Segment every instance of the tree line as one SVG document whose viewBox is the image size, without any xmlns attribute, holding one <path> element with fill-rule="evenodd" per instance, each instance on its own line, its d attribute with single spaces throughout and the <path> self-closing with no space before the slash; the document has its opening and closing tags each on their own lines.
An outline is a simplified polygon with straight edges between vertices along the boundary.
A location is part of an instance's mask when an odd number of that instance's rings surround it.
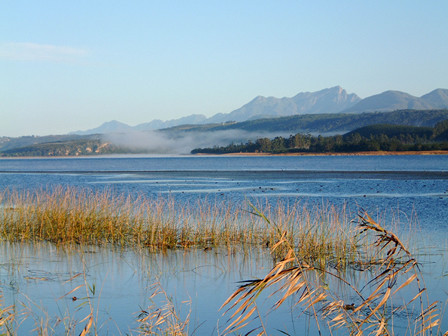
<svg viewBox="0 0 448 336">
<path fill-rule="evenodd" d="M 288 153 L 323 153 L 338 152 L 385 151 L 416 151 L 439 150 L 448 150 L 448 120 L 444 120 L 436 124 L 435 127 L 424 127 L 391 125 L 387 124 L 366 126 L 347 133 L 343 135 L 326 136 L 297 133 L 286 138 L 279 136 L 272 139 L 268 138 L 260 138 L 255 141 L 251 141 L 237 144 L 233 143 L 227 146 L 216 146 L 209 148 L 198 148 L 191 151 L 192 155 L 200 153 L 209 154 L 248 153 L 271 153 L 275 154 Z"/>
</svg>

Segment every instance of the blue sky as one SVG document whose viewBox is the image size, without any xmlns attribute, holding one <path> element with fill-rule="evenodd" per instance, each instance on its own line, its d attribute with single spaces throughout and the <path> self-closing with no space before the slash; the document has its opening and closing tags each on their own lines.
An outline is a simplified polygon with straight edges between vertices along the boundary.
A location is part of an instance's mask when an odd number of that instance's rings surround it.
<svg viewBox="0 0 448 336">
<path fill-rule="evenodd" d="M 228 113 L 258 96 L 289 97 L 303 91 L 316 91 L 337 85 L 364 98 L 391 89 L 403 91 L 419 96 L 437 88 L 448 88 L 448 1 L 261 1 L 149 1 L 78 0 L 74 1 L 2 0 L 0 7 L 0 136 L 63 134 L 75 130 L 92 128 L 114 119 L 133 125 L 157 119 L 168 120 L 196 113 L 212 116 L 217 113 Z"/>
</svg>

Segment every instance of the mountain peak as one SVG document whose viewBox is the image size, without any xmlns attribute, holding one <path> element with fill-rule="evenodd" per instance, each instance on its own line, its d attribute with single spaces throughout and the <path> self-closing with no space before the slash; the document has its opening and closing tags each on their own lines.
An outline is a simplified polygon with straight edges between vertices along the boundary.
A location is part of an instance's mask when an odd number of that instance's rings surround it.
<svg viewBox="0 0 448 336">
<path fill-rule="evenodd" d="M 337 86 L 332 87 L 325 90 L 333 91 L 337 92 L 339 94 L 343 93 L 345 91 L 341 86 L 337 85 Z"/>
<path fill-rule="evenodd" d="M 420 98 L 401 91 L 393 90 L 390 90 L 365 98 L 350 108 L 344 111 L 351 113 L 356 112 L 389 111 L 404 109 L 418 109 L 422 110 L 443 107 L 443 101 L 438 107 L 431 103 L 431 97 L 424 98 L 425 96 Z M 444 106 L 448 107 L 448 100 L 446 100 Z"/>
<path fill-rule="evenodd" d="M 348 94 L 341 86 L 337 86 L 314 92 L 301 92 L 290 98 L 286 97 L 281 98 L 258 96 L 251 101 L 240 108 L 231 112 L 230 114 L 223 114 L 215 115 L 208 120 L 210 122 L 224 122 L 229 120 L 238 121 L 252 120 L 257 118 L 276 117 L 302 114 L 336 113 L 350 107 L 361 99 L 355 94 Z"/>
<path fill-rule="evenodd" d="M 116 120 L 112 120 L 112 121 L 105 122 L 101 125 L 98 127 L 89 130 L 83 131 L 76 131 L 71 133 L 74 134 L 81 135 L 94 134 L 104 134 L 108 133 L 125 132 L 133 129 L 132 128 L 132 127 L 124 123 L 120 122 Z"/>
<path fill-rule="evenodd" d="M 128 125 L 119 121 L 115 120 L 110 120 L 112 121 L 105 122 L 100 126 L 103 127 L 115 127 L 119 126 L 120 127 L 125 126 L 126 128 L 126 126 L 130 127 Z"/>
<path fill-rule="evenodd" d="M 446 108 L 448 105 L 448 89 L 444 89 L 438 88 L 421 97 L 424 101 L 428 103 L 433 105 L 436 108 Z"/>
<path fill-rule="evenodd" d="M 380 111 L 390 111 L 404 109 L 414 109 L 423 110 L 448 108 L 448 89 L 438 88 L 418 98 L 402 91 L 390 90 L 362 99 L 354 93 L 348 93 L 340 85 L 328 88 L 314 92 L 301 92 L 292 97 L 275 98 L 271 96 L 267 97 L 259 95 L 243 106 L 229 113 L 220 113 L 208 118 L 203 115 L 192 115 L 167 121 L 155 120 L 132 127 L 115 120 L 106 122 L 99 127 L 86 131 L 72 132 L 76 134 L 89 134 L 102 133 L 125 132 L 133 129 L 142 131 L 160 129 L 188 124 L 220 123 L 232 120 L 237 122 L 264 118 L 271 118 L 303 114 L 314 114 L 346 112 L 351 113 Z"/>
</svg>

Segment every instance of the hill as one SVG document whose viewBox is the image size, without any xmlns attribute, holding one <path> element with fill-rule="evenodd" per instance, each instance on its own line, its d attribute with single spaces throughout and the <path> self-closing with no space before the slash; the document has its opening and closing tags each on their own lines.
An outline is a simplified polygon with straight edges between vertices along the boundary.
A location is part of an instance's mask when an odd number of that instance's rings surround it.
<svg viewBox="0 0 448 336">
<path fill-rule="evenodd" d="M 343 134 L 356 129 L 366 137 L 379 135 L 378 126 L 370 126 L 379 124 L 383 125 L 381 132 L 392 137 L 396 136 L 386 132 L 384 124 L 401 126 L 393 131 L 412 133 L 416 130 L 411 127 L 435 127 L 434 140 L 441 141 L 448 138 L 447 129 L 441 121 L 448 120 L 448 109 L 442 110 L 402 110 L 390 112 L 375 112 L 355 114 L 342 113 L 332 114 L 318 114 L 300 115 L 240 122 L 219 123 L 202 125 L 185 125 L 169 128 L 159 131 L 135 131 L 102 135 L 67 135 L 38 137 L 0 138 L 0 156 L 40 156 L 93 155 L 117 153 L 188 153 L 194 148 L 209 146 L 223 146 L 231 142 L 238 143 L 265 137 L 277 137 L 300 133 L 325 134 Z"/>
<path fill-rule="evenodd" d="M 351 152 L 398 151 L 415 151 L 448 150 L 448 140 L 446 136 L 448 129 L 448 119 L 438 123 L 433 127 L 390 125 L 372 125 L 356 129 L 343 135 L 327 136 L 313 136 L 309 134 L 302 134 L 298 133 L 285 138 L 278 136 L 273 139 L 265 138 L 259 138 L 254 141 L 250 141 L 238 144 L 233 143 L 226 146 L 217 146 L 205 148 L 197 148 L 191 151 L 194 154 L 200 154 L 259 153 L 344 153 Z"/>
<path fill-rule="evenodd" d="M 349 138 L 357 134 L 365 138 L 371 138 L 381 136 L 386 136 L 390 138 L 397 137 L 401 137 L 401 138 L 410 136 L 416 138 L 429 139 L 433 136 L 434 132 L 434 128 L 430 127 L 414 126 L 392 125 L 388 124 L 378 124 L 376 125 L 371 125 L 359 128 L 345 134 L 343 138 Z"/>
<path fill-rule="evenodd" d="M 374 111 L 388 111 L 402 109 L 413 109 L 417 110 L 447 108 L 448 106 L 448 89 L 438 89 L 420 97 L 416 97 L 404 92 L 390 90 L 382 93 L 365 98 L 360 101 L 351 107 L 350 107 L 343 111 L 349 113 L 354 113 Z"/>
<path fill-rule="evenodd" d="M 185 125 L 162 130 L 169 133 L 184 132 L 212 132 L 217 131 L 240 130 L 255 132 L 275 132 L 282 133 L 286 132 L 295 133 L 345 133 L 360 127 L 376 124 L 388 124 L 414 126 L 424 126 L 433 127 L 437 123 L 448 118 L 448 109 L 440 110 L 400 110 L 389 112 L 376 112 L 353 114 L 346 113 L 305 115 L 299 115 L 276 118 L 268 118 L 250 121 L 219 124 L 195 125 Z"/>
<path fill-rule="evenodd" d="M 89 130 L 83 131 L 77 131 L 70 133 L 73 134 L 80 135 L 99 134 L 103 134 L 121 132 L 125 132 L 130 131 L 134 128 L 124 123 L 115 120 L 111 120 L 113 121 L 106 122 L 101 125 L 98 127 Z"/>
</svg>

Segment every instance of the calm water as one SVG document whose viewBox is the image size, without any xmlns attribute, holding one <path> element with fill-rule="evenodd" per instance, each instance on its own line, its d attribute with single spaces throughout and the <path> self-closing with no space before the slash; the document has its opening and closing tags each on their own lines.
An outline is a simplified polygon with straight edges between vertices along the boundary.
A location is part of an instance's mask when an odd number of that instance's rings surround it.
<svg viewBox="0 0 448 336">
<path fill-rule="evenodd" d="M 448 227 L 448 156 L 343 156 L 289 157 L 230 157 L 224 156 L 144 157 L 34 159 L 0 159 L 0 188 L 30 189 L 51 188 L 57 185 L 74 186 L 99 190 L 107 188 L 117 193 L 138 193 L 150 197 L 171 197 L 183 203 L 200 199 L 229 201 L 243 206 L 246 200 L 253 202 L 268 199 L 294 202 L 298 200 L 313 204 L 327 202 L 341 206 L 346 203 L 355 214 L 361 208 L 373 214 L 393 209 L 403 216 L 413 216 L 426 231 L 447 231 Z"/>
<path fill-rule="evenodd" d="M 361 209 L 395 222 L 405 232 L 411 222 L 419 227 L 426 244 L 447 247 L 448 219 L 448 156 L 339 156 L 317 157 L 218 157 L 211 156 L 160 157 L 128 157 L 91 158 L 0 159 L 0 191 L 9 188 L 20 190 L 49 189 L 62 185 L 100 190 L 107 189 L 120 194 L 142 194 L 150 198 L 168 197 L 180 202 L 193 202 L 199 199 L 230 202 L 244 208 L 248 202 L 269 201 L 297 202 L 311 205 L 328 203 L 348 207 L 354 216 Z M 74 274 L 84 271 L 90 284 L 95 283 L 98 291 L 93 302 L 98 307 L 105 326 L 102 333 L 116 334 L 115 322 L 123 333 L 136 317 L 131 314 L 149 305 L 148 287 L 157 280 L 177 301 L 190 300 L 193 324 L 198 327 L 196 334 L 203 335 L 217 334 L 217 320 L 225 321 L 217 311 L 220 305 L 236 287 L 237 280 L 263 276 L 272 265 L 264 252 L 254 253 L 250 258 L 242 259 L 226 252 L 208 253 L 201 251 L 187 253 L 173 252 L 166 255 L 137 255 L 126 251 L 99 251 L 92 249 L 80 254 L 68 255 L 51 247 L 16 247 L 3 244 L 0 265 L 0 278 L 5 298 L 11 302 L 26 301 L 25 297 L 49 311 L 49 316 L 66 311 L 81 320 L 83 308 L 76 308 L 81 301 L 75 302 L 63 295 L 85 281 L 81 278 L 66 282 Z M 446 301 L 446 265 L 441 252 L 432 258 L 427 270 L 438 275 L 430 281 L 436 300 Z M 298 324 L 286 306 L 282 311 L 265 317 L 273 331 L 277 328 L 296 334 L 304 328 L 304 324 Z M 267 311 L 272 302 L 268 300 L 265 306 Z M 309 334 L 314 334 L 311 323 Z"/>
</svg>

